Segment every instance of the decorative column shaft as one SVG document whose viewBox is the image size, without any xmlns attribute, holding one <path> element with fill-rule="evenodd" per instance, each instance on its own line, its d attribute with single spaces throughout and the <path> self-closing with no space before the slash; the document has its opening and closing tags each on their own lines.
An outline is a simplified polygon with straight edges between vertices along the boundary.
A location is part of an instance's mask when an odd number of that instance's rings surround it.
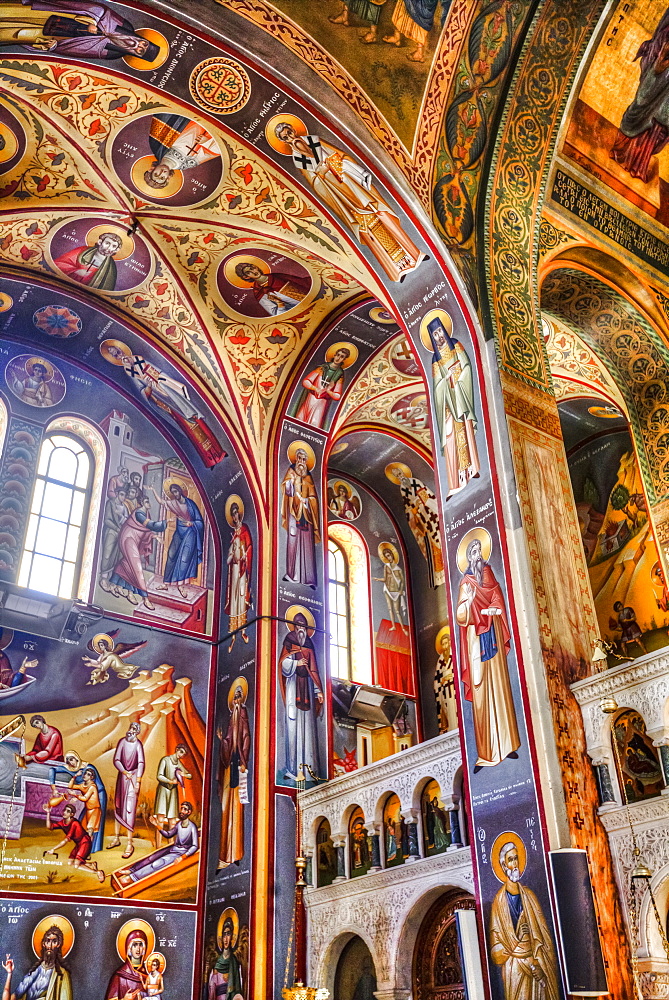
<svg viewBox="0 0 669 1000">
<path fill-rule="evenodd" d="M 333 882 L 341 882 L 346 880 L 346 871 L 345 852 L 346 838 L 342 837 L 333 838 L 333 845 L 335 849 L 337 868 L 337 875 Z"/>
<path fill-rule="evenodd" d="M 615 803 L 616 799 L 610 774 L 608 762 L 604 761 L 600 761 L 596 763 L 593 763 L 593 767 L 599 795 L 601 805 L 608 803 Z"/>
</svg>

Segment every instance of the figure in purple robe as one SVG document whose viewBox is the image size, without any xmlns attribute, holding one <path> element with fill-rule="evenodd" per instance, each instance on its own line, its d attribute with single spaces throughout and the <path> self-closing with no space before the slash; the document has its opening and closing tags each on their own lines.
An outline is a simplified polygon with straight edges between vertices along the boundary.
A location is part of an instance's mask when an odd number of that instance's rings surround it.
<svg viewBox="0 0 669 1000">
<path fill-rule="evenodd" d="M 145 985 L 148 974 L 145 962 L 147 956 L 148 942 L 146 934 L 140 927 L 130 931 L 125 942 L 126 957 L 124 963 L 115 971 L 110 980 L 105 996 L 107 1000 L 125 1000 L 129 995 L 138 998 L 145 995 Z"/>
<path fill-rule="evenodd" d="M 166 829 L 158 824 L 156 817 L 151 817 L 151 821 L 165 839 L 174 839 L 170 845 L 155 851 L 146 857 L 129 866 L 119 874 L 119 882 L 124 885 L 139 881 L 174 864 L 181 859 L 195 854 L 199 848 L 198 828 L 190 818 L 194 808 L 190 802 L 184 800 L 179 811 L 179 819 Z"/>
<path fill-rule="evenodd" d="M 138 34 L 133 25 L 122 16 L 103 4 L 79 0 L 0 0 L 0 46 L 16 45 L 31 52 L 47 51 L 57 56 L 107 60 L 130 56 L 152 63 L 161 55 L 159 46 Z"/>
<path fill-rule="evenodd" d="M 120 846 L 120 831 L 122 827 L 127 832 L 127 847 L 122 857 L 127 860 L 134 852 L 133 837 L 140 786 L 145 767 L 145 758 L 143 744 L 139 739 L 140 725 L 134 721 L 129 727 L 125 737 L 118 742 L 114 757 L 114 765 L 118 772 L 115 790 L 115 836 L 108 849 Z"/>
</svg>

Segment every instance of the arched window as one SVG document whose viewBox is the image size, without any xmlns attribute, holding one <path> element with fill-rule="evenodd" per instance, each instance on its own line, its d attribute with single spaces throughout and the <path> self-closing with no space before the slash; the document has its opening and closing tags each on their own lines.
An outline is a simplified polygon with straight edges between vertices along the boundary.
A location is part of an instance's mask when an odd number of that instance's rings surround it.
<svg viewBox="0 0 669 1000">
<path fill-rule="evenodd" d="M 347 562 L 342 547 L 330 537 L 328 544 L 328 601 L 330 644 L 330 666 L 332 675 L 344 679 L 351 679 L 350 654 L 350 631 L 349 586 Z"/>
<path fill-rule="evenodd" d="M 42 443 L 18 581 L 19 585 L 65 598 L 76 596 L 83 547 L 89 514 L 93 464 L 89 450 L 76 436 L 59 432 L 54 432 L 47 435 Z"/>
</svg>

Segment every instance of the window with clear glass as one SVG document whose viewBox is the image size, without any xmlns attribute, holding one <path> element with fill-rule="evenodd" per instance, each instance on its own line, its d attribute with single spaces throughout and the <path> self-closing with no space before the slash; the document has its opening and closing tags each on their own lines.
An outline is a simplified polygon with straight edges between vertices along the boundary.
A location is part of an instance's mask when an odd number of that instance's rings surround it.
<svg viewBox="0 0 669 1000">
<path fill-rule="evenodd" d="M 76 596 L 81 556 L 90 502 L 92 464 L 88 449 L 75 437 L 57 432 L 47 436 L 42 443 L 18 582 L 22 586 L 64 598 Z"/>
<path fill-rule="evenodd" d="M 345 555 L 342 549 L 333 539 L 329 539 L 328 548 L 328 602 L 330 645 L 330 667 L 332 675 L 344 679 L 350 679 L 349 604 L 349 592 L 348 569 Z"/>
</svg>

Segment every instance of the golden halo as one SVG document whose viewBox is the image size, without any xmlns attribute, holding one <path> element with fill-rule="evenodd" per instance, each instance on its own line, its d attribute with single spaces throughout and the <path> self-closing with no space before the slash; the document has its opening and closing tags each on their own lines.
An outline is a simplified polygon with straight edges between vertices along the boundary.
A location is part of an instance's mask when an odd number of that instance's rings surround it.
<svg viewBox="0 0 669 1000">
<path fill-rule="evenodd" d="M 386 541 L 379 543 L 377 551 L 380 559 L 385 565 L 385 560 L 382 554 L 383 550 L 390 550 L 393 557 L 393 561 L 392 565 L 398 565 L 399 561 L 399 554 L 395 545 Z"/>
<path fill-rule="evenodd" d="M 144 71 L 150 71 L 158 68 L 163 65 L 167 58 L 169 53 L 169 44 L 164 35 L 154 29 L 148 28 L 140 28 L 135 31 L 135 34 L 146 39 L 159 47 L 159 52 L 155 59 L 151 61 L 144 60 L 136 56 L 129 55 L 123 56 L 123 60 L 129 67 Z"/>
<path fill-rule="evenodd" d="M 237 688 L 241 688 L 243 693 L 242 704 L 246 704 L 248 693 L 248 680 L 242 676 L 238 676 L 232 683 L 229 689 L 227 701 L 228 701 L 228 707 L 231 711 L 232 708 L 234 693 Z"/>
<path fill-rule="evenodd" d="M 507 878 L 502 869 L 499 857 L 499 853 L 502 847 L 507 843 L 513 843 L 518 852 L 519 868 L 521 878 L 526 866 L 527 854 L 525 846 L 522 840 L 518 834 L 512 831 L 506 831 L 498 835 L 493 844 L 491 852 L 491 863 L 495 875 L 500 882 L 505 883 Z"/>
<path fill-rule="evenodd" d="M 345 348 L 350 351 L 349 357 L 342 363 L 341 367 L 345 369 L 354 364 L 357 359 L 359 353 L 356 346 L 348 342 L 339 342 L 330 346 L 326 351 L 325 360 L 329 363 L 340 348 Z"/>
<path fill-rule="evenodd" d="M 224 265 L 224 275 L 228 283 L 236 287 L 248 289 L 253 287 L 253 282 L 239 277 L 235 272 L 236 266 L 241 263 L 248 263 L 256 265 L 264 274 L 271 274 L 271 267 L 267 262 L 256 256 L 245 254 L 236 254 L 228 259 Z"/>
<path fill-rule="evenodd" d="M 400 481 L 399 472 L 403 473 L 404 477 L 411 478 L 412 474 L 411 469 L 406 464 L 399 462 L 391 462 L 385 468 L 385 474 L 388 479 L 397 485 L 400 485 Z"/>
<path fill-rule="evenodd" d="M 135 187 L 151 200 L 160 200 L 169 198 L 177 194 L 183 185 L 183 174 L 181 170 L 175 169 L 167 183 L 164 187 L 158 188 L 151 187 L 145 180 L 144 175 L 157 162 L 153 154 L 148 154 L 135 161 L 131 169 L 131 180 Z"/>
<path fill-rule="evenodd" d="M 14 132 L 6 123 L 0 122 L 0 136 L 4 141 L 4 146 L 0 152 L 0 164 L 10 160 L 16 153 L 18 149 L 18 140 Z"/>
<path fill-rule="evenodd" d="M 618 408 L 611 405 L 596 405 L 588 408 L 588 412 L 592 415 L 602 419 L 615 419 L 623 417 L 623 415 Z"/>
<path fill-rule="evenodd" d="M 353 496 L 353 489 L 349 484 L 344 481 L 340 479 L 332 482 L 332 488 L 336 496 L 338 493 L 339 487 L 342 486 L 346 489 L 347 499 L 349 499 Z"/>
<path fill-rule="evenodd" d="M 225 922 L 229 917 L 233 925 L 233 930 L 230 948 L 234 949 L 238 938 L 239 928 L 239 917 L 236 910 L 232 907 L 227 907 L 220 915 L 217 927 L 217 942 L 219 950 L 223 951 L 222 936 L 222 931 Z"/>
<path fill-rule="evenodd" d="M 307 467 L 309 471 L 315 466 L 316 462 L 314 451 L 308 443 L 300 440 L 296 440 L 291 442 L 287 450 L 287 456 L 291 465 L 295 463 L 295 457 L 298 450 L 304 450 L 307 456 Z"/>
<path fill-rule="evenodd" d="M 438 632 L 435 638 L 435 649 L 437 653 L 441 655 L 442 651 L 443 653 L 441 646 L 444 636 L 448 635 L 450 641 L 450 626 L 445 624 Z"/>
<path fill-rule="evenodd" d="M 133 238 L 127 235 L 126 230 L 115 224 L 102 224 L 91 228 L 87 233 L 85 239 L 86 244 L 90 247 L 94 246 L 101 235 L 105 233 L 113 233 L 121 238 L 121 246 L 117 252 L 111 256 L 116 261 L 121 261 L 126 259 L 134 253 L 135 247 L 135 242 Z"/>
<path fill-rule="evenodd" d="M 348 448 L 348 443 L 345 441 L 338 441 L 332 448 L 330 454 L 333 455 L 340 454 Z"/>
<path fill-rule="evenodd" d="M 465 573 L 468 565 L 468 560 L 466 554 L 466 550 L 471 541 L 477 539 L 481 542 L 482 556 L 485 562 L 489 560 L 492 548 L 492 539 L 490 534 L 486 528 L 478 526 L 471 529 L 465 533 L 458 545 L 456 558 L 458 567 L 462 573 Z"/>
<path fill-rule="evenodd" d="M 151 965 L 153 961 L 157 959 L 160 964 L 159 971 L 161 974 L 165 971 L 166 965 L 166 961 L 165 957 L 162 953 L 153 951 L 145 960 L 145 965 L 148 971 L 151 972 Z"/>
<path fill-rule="evenodd" d="M 420 326 L 420 338 L 423 345 L 433 354 L 434 350 L 427 328 L 429 322 L 436 318 L 441 319 L 448 335 L 452 337 L 453 325 L 452 319 L 448 313 L 441 309 L 433 309 L 422 318 Z"/>
<path fill-rule="evenodd" d="M 243 520 L 245 510 L 243 501 L 240 496 L 236 494 L 232 494 L 227 499 L 225 505 L 225 516 L 227 523 L 231 526 L 233 526 L 231 511 L 232 505 L 236 503 L 238 505 L 241 519 Z"/>
<path fill-rule="evenodd" d="M 146 935 L 147 941 L 147 954 L 153 952 L 155 945 L 155 932 L 148 922 L 140 918 L 132 918 L 124 923 L 117 934 L 116 943 L 117 952 L 122 962 L 125 962 L 127 958 L 126 941 L 131 932 L 136 930 L 140 930 Z"/>
<path fill-rule="evenodd" d="M 13 638 L 14 634 L 14 630 L 9 628 L 2 628 L 0 631 L 0 650 L 3 650 L 9 646 Z"/>
<path fill-rule="evenodd" d="M 35 356 L 29 358 L 25 363 L 24 367 L 26 374 L 30 375 L 31 374 L 30 370 L 34 364 L 39 364 L 46 368 L 47 372 L 46 381 L 50 381 L 54 375 L 54 369 L 52 364 L 43 358 Z"/>
<path fill-rule="evenodd" d="M 4 292 L 0 292 L 0 313 L 5 312 L 12 308 L 13 304 L 13 299 L 8 293 Z"/>
<path fill-rule="evenodd" d="M 59 914 L 55 915 L 49 915 L 40 920 L 34 929 L 32 937 L 32 945 L 35 956 L 41 960 L 41 954 L 43 939 L 46 933 L 51 927 L 55 926 L 59 928 L 63 935 L 63 940 L 62 957 L 65 958 L 71 950 L 75 939 L 75 932 L 72 924 L 67 918 Z"/>
<path fill-rule="evenodd" d="M 181 478 L 174 476 L 173 477 L 169 477 L 164 480 L 162 488 L 164 493 L 169 495 L 169 492 L 172 485 L 176 485 L 181 489 L 184 496 L 188 496 L 188 486 Z"/>
<path fill-rule="evenodd" d="M 116 366 L 122 366 L 125 362 L 113 356 L 108 352 L 110 347 L 115 347 L 123 353 L 125 358 L 130 358 L 133 356 L 130 347 L 125 343 L 115 339 L 106 339 L 100 344 L 99 349 L 100 353 L 107 361 Z"/>
<path fill-rule="evenodd" d="M 292 155 L 292 148 L 286 143 L 280 140 L 275 134 L 275 128 L 280 123 L 290 124 L 298 135 L 303 136 L 307 134 L 307 128 L 304 122 L 298 117 L 291 114 L 279 114 L 272 117 L 267 123 L 265 129 L 265 136 L 269 145 L 278 152 L 284 155 Z"/>
<path fill-rule="evenodd" d="M 392 316 L 388 310 L 381 306 L 377 306 L 372 308 L 369 313 L 369 318 L 376 322 L 384 324 L 393 324 L 397 325 L 397 320 Z"/>
<path fill-rule="evenodd" d="M 315 618 L 310 610 L 300 605 L 291 605 L 284 614 L 285 621 L 291 626 L 290 630 L 293 631 L 295 627 L 294 622 L 295 616 L 299 613 L 303 614 L 307 621 L 307 635 L 312 636 L 315 630 Z"/>
<path fill-rule="evenodd" d="M 110 650 L 114 649 L 114 642 L 109 635 L 104 633 L 96 634 L 91 642 L 91 644 L 94 650 L 99 653 L 102 653 L 102 650 L 99 645 L 102 640 L 105 640 L 108 644 Z"/>
</svg>

